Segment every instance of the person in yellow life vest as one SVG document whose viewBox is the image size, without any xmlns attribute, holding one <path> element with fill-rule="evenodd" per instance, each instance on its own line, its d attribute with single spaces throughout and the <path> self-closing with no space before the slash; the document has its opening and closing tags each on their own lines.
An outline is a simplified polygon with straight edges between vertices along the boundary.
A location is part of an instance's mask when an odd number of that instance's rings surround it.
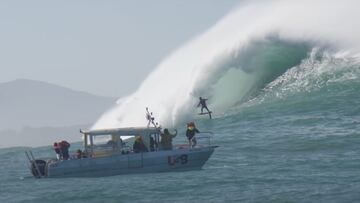
<svg viewBox="0 0 360 203">
<path fill-rule="evenodd" d="M 172 150 L 172 140 L 177 134 L 177 130 L 175 130 L 175 134 L 170 134 L 169 130 L 165 128 L 163 134 L 161 134 L 161 142 L 160 140 L 161 148 L 164 150 Z"/>
<path fill-rule="evenodd" d="M 195 147 L 197 143 L 195 136 L 196 133 L 200 133 L 200 132 L 195 126 L 194 122 L 191 122 L 187 124 L 187 128 L 186 135 L 188 139 L 189 143 L 189 147 Z"/>
</svg>

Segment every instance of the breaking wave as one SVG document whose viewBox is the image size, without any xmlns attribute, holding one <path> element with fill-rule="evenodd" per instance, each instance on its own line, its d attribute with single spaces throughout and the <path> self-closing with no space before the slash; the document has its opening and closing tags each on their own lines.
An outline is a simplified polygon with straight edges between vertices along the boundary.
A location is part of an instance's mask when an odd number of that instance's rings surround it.
<svg viewBox="0 0 360 203">
<path fill-rule="evenodd" d="M 199 95 L 209 99 L 209 106 L 214 112 L 215 116 L 219 116 L 230 109 L 249 101 L 256 100 L 266 100 L 269 96 L 282 97 L 301 91 L 311 91 L 331 83 L 357 79 L 360 75 L 359 66 L 360 34 L 358 2 L 353 0 L 343 1 L 295 1 L 282 0 L 273 2 L 252 2 L 244 4 L 224 18 L 213 27 L 174 52 L 161 62 L 134 93 L 119 100 L 116 105 L 102 116 L 94 125 L 92 129 L 132 126 L 146 126 L 145 113 L 145 108 L 149 107 L 159 123 L 165 126 L 173 126 L 185 120 L 192 119 L 196 115 L 195 110 Z"/>
</svg>

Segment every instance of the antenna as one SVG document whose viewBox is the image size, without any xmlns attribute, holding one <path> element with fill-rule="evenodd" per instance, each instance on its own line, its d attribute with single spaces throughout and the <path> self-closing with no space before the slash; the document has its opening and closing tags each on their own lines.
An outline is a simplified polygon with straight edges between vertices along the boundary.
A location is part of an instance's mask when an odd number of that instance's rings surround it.
<svg viewBox="0 0 360 203">
<path fill-rule="evenodd" d="M 153 112 L 149 112 L 149 108 L 147 106 L 146 109 L 146 118 L 148 122 L 147 127 L 149 127 L 151 123 L 154 127 L 157 127 L 158 123 L 155 123 L 155 117 L 153 116 Z"/>
</svg>

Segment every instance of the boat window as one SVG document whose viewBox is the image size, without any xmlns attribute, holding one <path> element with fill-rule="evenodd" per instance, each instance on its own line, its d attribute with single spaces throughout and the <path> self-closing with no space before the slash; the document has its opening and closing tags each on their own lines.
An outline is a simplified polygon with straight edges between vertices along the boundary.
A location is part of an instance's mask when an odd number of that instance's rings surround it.
<svg viewBox="0 0 360 203">
<path fill-rule="evenodd" d="M 94 136 L 93 139 L 93 148 L 96 150 L 113 150 L 119 148 L 120 145 L 121 147 L 121 140 L 119 136 L 113 135 L 100 135 L 98 136 Z"/>
<path fill-rule="evenodd" d="M 111 139 L 111 135 L 100 135 L 98 136 L 94 136 L 93 139 L 93 144 L 95 145 L 104 144 L 108 141 L 106 140 L 109 140 Z"/>
</svg>

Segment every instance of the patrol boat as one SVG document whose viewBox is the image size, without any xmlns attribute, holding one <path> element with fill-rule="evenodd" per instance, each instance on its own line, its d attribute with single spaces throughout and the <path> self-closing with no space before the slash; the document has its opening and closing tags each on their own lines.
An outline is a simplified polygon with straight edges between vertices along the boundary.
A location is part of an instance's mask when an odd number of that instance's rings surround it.
<svg viewBox="0 0 360 203">
<path fill-rule="evenodd" d="M 211 145 L 210 140 L 212 133 L 201 133 L 196 136 L 199 144 L 193 148 L 187 144 L 174 145 L 171 150 L 163 150 L 159 147 L 161 130 L 159 127 L 131 127 L 129 128 L 122 128 L 84 131 L 80 131 L 83 135 L 84 148 L 80 157 L 71 157 L 67 160 L 47 159 L 36 159 L 31 151 L 27 151 L 26 154 L 30 162 L 30 168 L 31 172 L 36 178 L 51 177 L 95 177 L 139 173 L 169 172 L 178 171 L 197 170 L 201 169 L 214 151 L 217 146 Z M 135 136 L 140 137 L 149 151 L 136 153 L 130 145 Z"/>
</svg>

